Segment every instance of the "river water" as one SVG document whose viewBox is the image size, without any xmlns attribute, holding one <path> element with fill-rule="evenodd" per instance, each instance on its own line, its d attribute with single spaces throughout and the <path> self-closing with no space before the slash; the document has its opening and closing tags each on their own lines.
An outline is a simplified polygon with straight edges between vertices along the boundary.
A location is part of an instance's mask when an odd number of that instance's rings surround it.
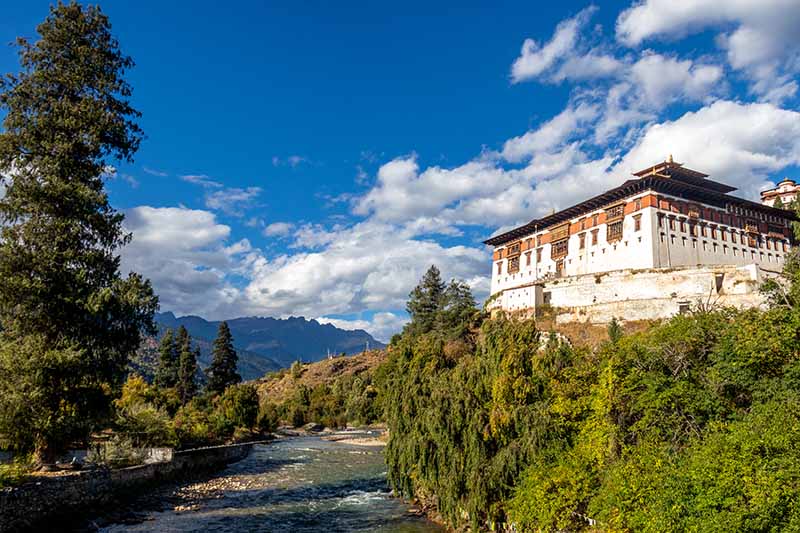
<svg viewBox="0 0 800 533">
<path fill-rule="evenodd" d="M 411 508 L 398 499 L 392 498 L 387 486 L 386 471 L 381 448 L 326 441 L 314 436 L 281 439 L 266 445 L 256 445 L 246 459 L 231 465 L 212 479 L 165 489 L 162 494 L 151 494 L 149 500 L 160 502 L 161 509 L 148 511 L 146 502 L 126 523 L 107 524 L 99 530 L 107 532 L 271 532 L 368 532 L 441 533 L 441 528 L 412 512 Z"/>
</svg>

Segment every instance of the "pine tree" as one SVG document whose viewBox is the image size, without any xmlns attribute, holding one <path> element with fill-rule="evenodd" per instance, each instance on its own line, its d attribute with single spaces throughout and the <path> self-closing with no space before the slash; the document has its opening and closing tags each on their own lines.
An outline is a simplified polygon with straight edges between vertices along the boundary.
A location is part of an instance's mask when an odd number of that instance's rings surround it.
<svg viewBox="0 0 800 533">
<path fill-rule="evenodd" d="M 178 384 L 179 361 L 178 350 L 172 329 L 167 329 L 161 340 L 159 351 L 159 359 L 154 381 L 156 386 L 162 388 L 169 388 L 174 387 Z"/>
<path fill-rule="evenodd" d="M 208 390 L 218 393 L 223 393 L 228 386 L 242 382 L 237 370 L 238 357 L 233 345 L 233 338 L 227 323 L 223 321 L 220 325 L 218 330 L 218 334 L 213 344 L 212 357 L 212 362 L 207 371 L 208 377 Z"/>
<path fill-rule="evenodd" d="M 781 209 L 785 209 L 786 207 L 780 195 L 778 195 L 775 200 L 773 206 L 775 208 Z"/>
<path fill-rule="evenodd" d="M 442 280 L 439 269 L 433 264 L 425 274 L 420 283 L 409 295 L 409 299 L 407 303 L 407 311 L 411 317 L 411 321 L 408 327 L 413 333 L 418 334 L 430 332 L 436 327 L 438 316 L 444 305 L 445 297 L 445 284 Z"/>
<path fill-rule="evenodd" d="M 444 292 L 442 308 L 440 314 L 440 323 L 439 327 L 444 335 L 451 337 L 458 337 L 462 335 L 475 315 L 478 311 L 474 297 L 468 285 L 462 281 L 453 279 L 447 286 Z"/>
<path fill-rule="evenodd" d="M 609 340 L 612 344 L 617 344 L 624 334 L 624 331 L 622 326 L 616 317 L 612 317 L 612 321 L 608 324 L 607 329 Z"/>
<path fill-rule="evenodd" d="M 113 394 L 122 386 L 127 359 L 138 348 L 142 330 L 153 331 L 152 317 L 158 305 L 149 282 L 133 272 L 125 279 L 119 275 L 119 249 L 131 239 L 122 229 L 123 216 L 109 205 L 103 182 L 113 160 L 132 161 L 143 134 L 134 121 L 140 114 L 129 105 L 131 90 L 123 76 L 134 62 L 122 54 L 101 8 L 57 3 L 37 30 L 40 38 L 35 42 L 19 38 L 21 73 L 0 78 L 0 115 L 4 115 L 0 144 L 0 172 L 7 189 L 0 203 L 0 317 L 3 349 L 0 358 L 0 432 L 15 450 L 35 451 L 40 460 L 49 461 L 73 440 L 82 439 L 107 415 Z"/>
<path fill-rule="evenodd" d="M 183 405 L 187 404 L 195 395 L 197 391 L 196 377 L 197 369 L 197 352 L 192 349 L 191 342 L 191 338 L 185 327 L 181 326 L 178 331 L 177 345 L 179 352 L 178 391 Z"/>
</svg>

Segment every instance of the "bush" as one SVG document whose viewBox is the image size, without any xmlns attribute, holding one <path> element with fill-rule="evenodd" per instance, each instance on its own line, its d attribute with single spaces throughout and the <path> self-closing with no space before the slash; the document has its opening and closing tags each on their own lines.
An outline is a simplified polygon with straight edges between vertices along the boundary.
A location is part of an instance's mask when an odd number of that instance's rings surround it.
<svg viewBox="0 0 800 533">
<path fill-rule="evenodd" d="M 178 442 L 173 423 L 165 409 L 147 403 L 134 403 L 118 411 L 116 423 L 119 432 L 130 439 L 136 447 L 146 447 L 175 446 Z"/>
<path fill-rule="evenodd" d="M 31 455 L 27 454 L 15 458 L 11 463 L 0 464 L 0 489 L 15 486 L 25 482 L 34 468 L 33 459 Z"/>
<path fill-rule="evenodd" d="M 255 427 L 259 411 L 259 400 L 257 390 L 255 386 L 250 384 L 241 384 L 237 385 L 229 386 L 216 402 L 215 415 L 222 419 L 233 428 L 242 428 L 251 429 Z"/>
<path fill-rule="evenodd" d="M 275 431 L 277 428 L 280 420 L 278 406 L 271 402 L 264 402 L 259 409 L 256 426 L 259 431 L 263 433 L 267 433 Z"/>
</svg>

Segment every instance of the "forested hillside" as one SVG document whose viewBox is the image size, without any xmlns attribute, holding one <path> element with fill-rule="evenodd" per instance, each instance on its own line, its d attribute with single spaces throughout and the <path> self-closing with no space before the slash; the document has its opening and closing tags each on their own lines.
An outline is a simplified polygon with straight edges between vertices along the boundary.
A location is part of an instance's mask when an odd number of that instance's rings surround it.
<svg viewBox="0 0 800 533">
<path fill-rule="evenodd" d="M 470 526 L 477 530 L 514 527 L 516 531 L 779 531 L 800 529 L 800 352 L 800 281 L 796 256 L 786 268 L 790 284 L 766 286 L 772 303 L 770 309 L 742 311 L 705 307 L 629 335 L 615 322 L 609 328 L 607 341 L 597 348 L 573 346 L 538 330 L 535 321 L 488 317 L 463 311 L 455 322 L 443 284 L 429 273 L 412 298 L 434 304 L 412 307 L 412 322 L 390 348 L 382 391 L 390 437 L 386 453 L 391 484 L 398 493 L 435 504 L 445 521 L 455 527 Z"/>
</svg>

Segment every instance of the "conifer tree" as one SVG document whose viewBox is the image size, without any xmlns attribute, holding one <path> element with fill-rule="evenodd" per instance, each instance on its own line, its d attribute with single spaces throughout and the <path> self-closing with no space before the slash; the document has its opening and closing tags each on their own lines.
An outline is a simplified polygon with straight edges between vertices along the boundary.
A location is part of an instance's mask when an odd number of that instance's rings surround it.
<svg viewBox="0 0 800 533">
<path fill-rule="evenodd" d="M 223 393 L 228 386 L 241 382 L 241 378 L 237 371 L 237 367 L 238 357 L 233 345 L 233 339 L 228 324 L 223 321 L 219 327 L 217 337 L 213 343 L 212 358 L 211 364 L 207 371 L 208 377 L 208 383 L 207 388 L 216 393 Z"/>
<path fill-rule="evenodd" d="M 191 338 L 185 327 L 181 326 L 178 331 L 177 345 L 179 353 L 178 391 L 183 405 L 187 404 L 195 395 L 197 391 L 196 377 L 197 369 L 197 352 L 192 349 L 191 342 Z"/>
<path fill-rule="evenodd" d="M 412 319 L 408 327 L 412 332 L 417 334 L 431 332 L 436 326 L 438 316 L 444 305 L 445 295 L 445 283 L 441 280 L 440 270 L 433 264 L 424 275 L 419 285 L 417 285 L 409 295 L 409 299 L 407 303 L 407 311 Z"/>
<path fill-rule="evenodd" d="M 786 208 L 780 195 L 778 195 L 775 200 L 773 206 L 775 208 L 781 209 L 785 209 Z"/>
<path fill-rule="evenodd" d="M 172 329 L 167 329 L 161 341 L 159 351 L 159 359 L 154 381 L 156 386 L 162 388 L 168 388 L 175 387 L 178 382 L 179 360 L 179 353 L 173 333 Z"/>
<path fill-rule="evenodd" d="M 120 277 L 119 249 L 131 239 L 122 229 L 123 216 L 109 205 L 103 182 L 113 160 L 132 161 L 143 134 L 134 121 L 140 115 L 129 103 L 131 88 L 123 77 L 134 61 L 122 54 L 101 8 L 58 3 L 38 28 L 39 40 L 18 39 L 21 72 L 0 78 L 0 115 L 4 115 L 0 140 L 0 174 L 7 189 L 0 203 L 0 346 L 0 434 L 15 450 L 34 451 L 40 460 L 49 462 L 73 440 L 82 439 L 107 415 L 113 394 L 120 389 L 128 357 L 139 347 L 141 330 L 153 330 L 152 316 L 158 305 L 149 282 L 136 274 Z"/>
</svg>

